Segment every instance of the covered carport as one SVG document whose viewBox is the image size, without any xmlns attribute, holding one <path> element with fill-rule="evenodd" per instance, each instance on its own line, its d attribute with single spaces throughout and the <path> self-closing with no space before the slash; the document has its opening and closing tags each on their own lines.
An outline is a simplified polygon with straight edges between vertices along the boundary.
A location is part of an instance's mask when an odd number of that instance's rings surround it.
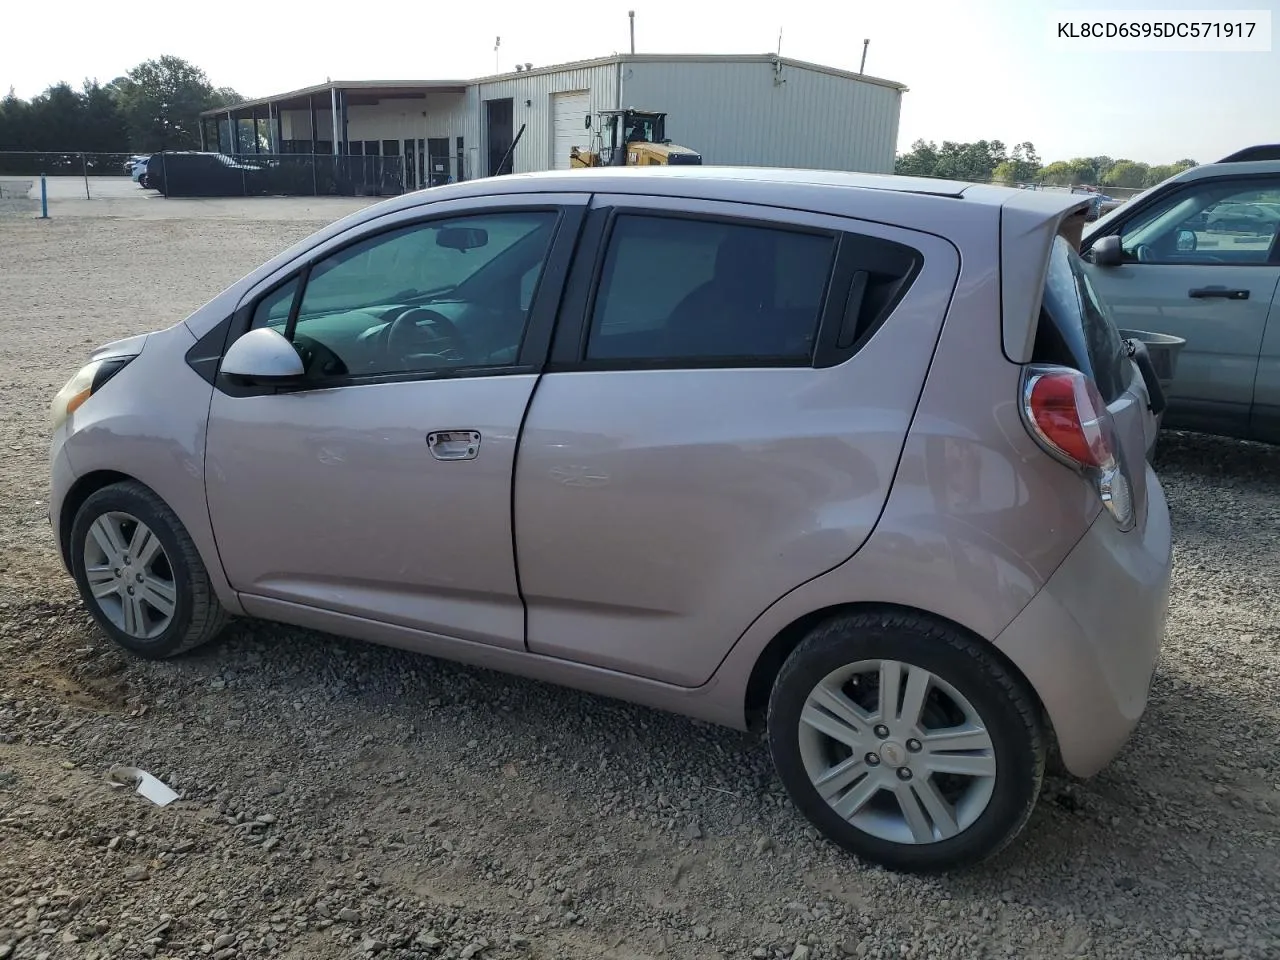
<svg viewBox="0 0 1280 960">
<path fill-rule="evenodd" d="M 397 157 L 390 165 L 399 166 L 406 189 L 466 178 L 464 132 L 467 83 L 460 81 L 331 81 L 320 85 L 203 112 L 201 116 L 201 149 L 235 156 L 258 155 L 287 155 L 383 157 L 374 166 L 389 166 L 386 158 Z"/>
</svg>

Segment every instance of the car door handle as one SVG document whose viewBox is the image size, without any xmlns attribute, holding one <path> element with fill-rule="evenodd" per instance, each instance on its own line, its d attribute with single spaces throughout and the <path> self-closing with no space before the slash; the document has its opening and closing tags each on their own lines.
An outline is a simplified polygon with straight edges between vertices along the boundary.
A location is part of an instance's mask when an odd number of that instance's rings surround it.
<svg viewBox="0 0 1280 960">
<path fill-rule="evenodd" d="M 453 431 L 434 431 L 427 435 L 427 444 L 433 456 L 439 461 L 472 460 L 476 458 L 481 441 L 480 432 L 467 430 L 455 430 Z"/>
<path fill-rule="evenodd" d="M 1188 297 L 1196 299 L 1219 298 L 1233 300 L 1248 300 L 1250 295 L 1250 289 L 1230 289 L 1220 286 L 1208 286 L 1210 287 L 1194 288 L 1188 291 Z"/>
</svg>

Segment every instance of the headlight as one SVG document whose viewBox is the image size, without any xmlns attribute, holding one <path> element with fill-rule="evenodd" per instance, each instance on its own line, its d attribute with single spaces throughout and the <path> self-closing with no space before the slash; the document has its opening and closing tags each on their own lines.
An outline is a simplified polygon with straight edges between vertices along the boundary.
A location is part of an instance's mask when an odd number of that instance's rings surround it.
<svg viewBox="0 0 1280 960">
<path fill-rule="evenodd" d="M 79 370 L 56 395 L 51 404 L 50 411 L 53 429 L 57 430 L 68 418 L 82 404 L 134 358 L 133 356 L 103 358 L 92 361 Z"/>
</svg>

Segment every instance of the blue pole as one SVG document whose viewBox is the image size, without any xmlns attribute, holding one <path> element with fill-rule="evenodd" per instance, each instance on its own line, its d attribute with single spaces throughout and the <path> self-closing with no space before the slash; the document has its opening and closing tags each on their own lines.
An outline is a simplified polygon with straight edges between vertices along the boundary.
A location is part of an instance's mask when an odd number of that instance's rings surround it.
<svg viewBox="0 0 1280 960">
<path fill-rule="evenodd" d="M 46 176 L 42 173 L 41 178 L 41 219 L 48 219 L 47 184 Z"/>
</svg>

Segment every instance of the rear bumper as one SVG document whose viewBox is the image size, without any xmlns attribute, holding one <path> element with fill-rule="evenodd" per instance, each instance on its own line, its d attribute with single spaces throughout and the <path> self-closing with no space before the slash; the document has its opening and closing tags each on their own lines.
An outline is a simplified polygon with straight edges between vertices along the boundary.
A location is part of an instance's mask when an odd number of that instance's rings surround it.
<svg viewBox="0 0 1280 960">
<path fill-rule="evenodd" d="M 1023 672 L 1037 692 L 1054 727 L 1065 767 L 1074 775 L 1088 778 L 1103 769 L 1124 745 L 1144 712 L 1165 629 L 1172 566 L 1170 521 L 1164 493 L 1153 471 L 1147 466 L 1148 510 L 1144 527 L 1122 534 L 1104 510 L 1036 597 L 996 639 L 996 644 Z"/>
</svg>

